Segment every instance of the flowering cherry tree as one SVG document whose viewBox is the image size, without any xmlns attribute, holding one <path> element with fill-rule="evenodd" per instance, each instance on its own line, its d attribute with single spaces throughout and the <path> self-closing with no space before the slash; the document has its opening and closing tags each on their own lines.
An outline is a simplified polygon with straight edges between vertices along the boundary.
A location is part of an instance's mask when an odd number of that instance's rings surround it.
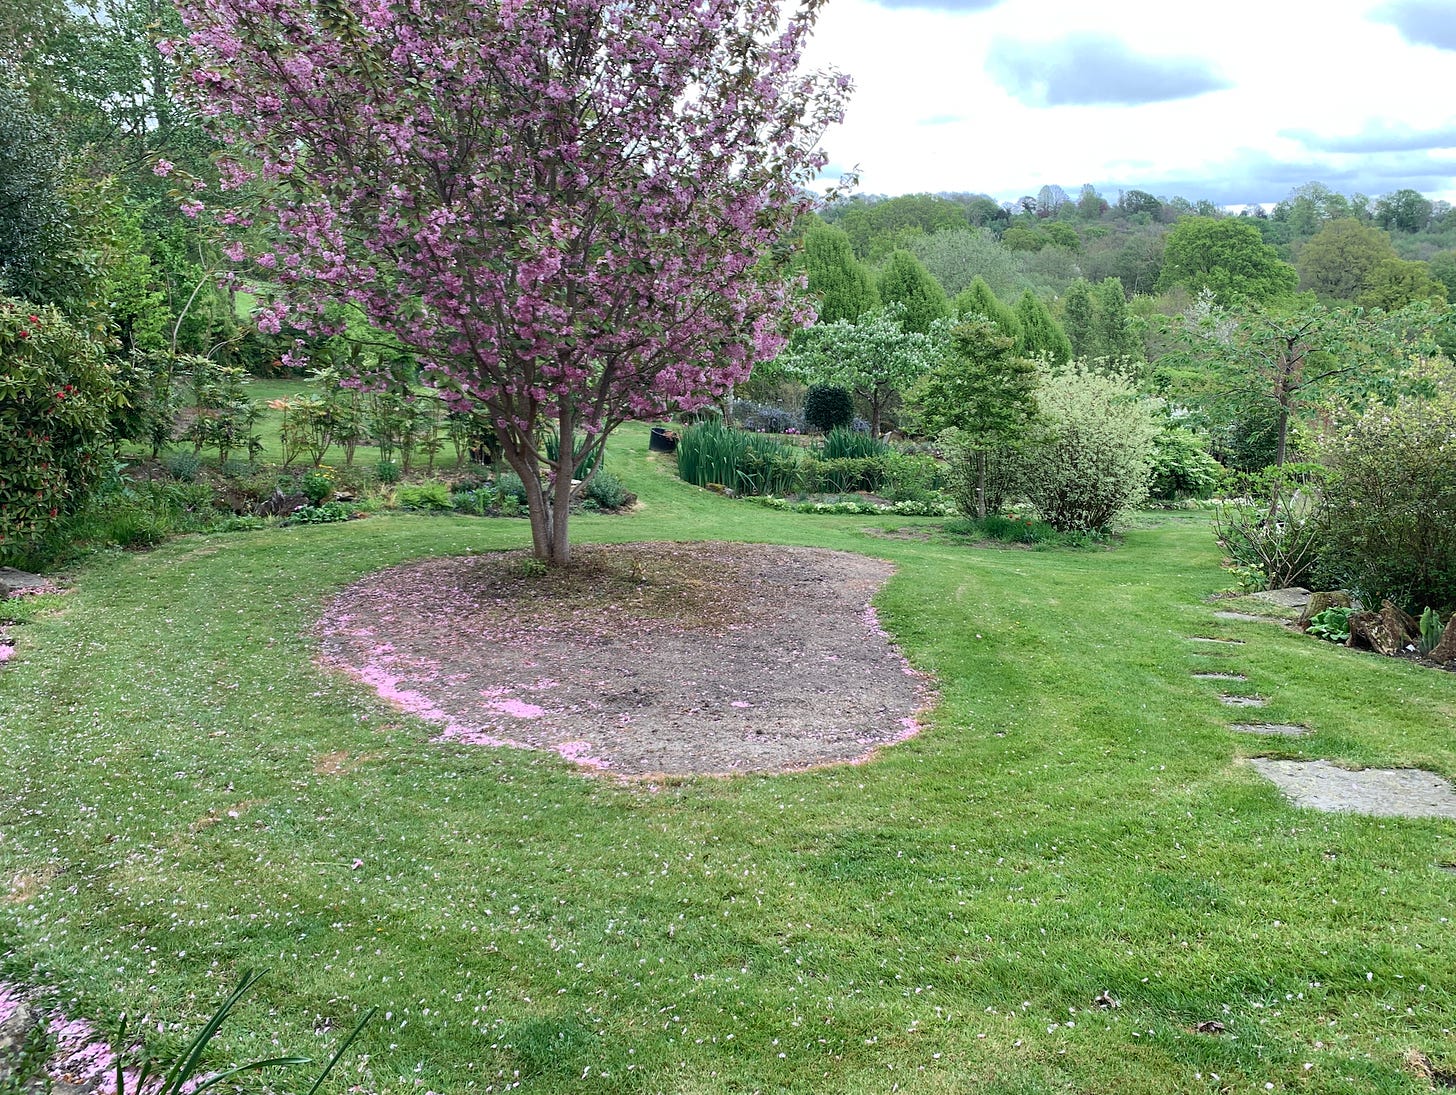
<svg viewBox="0 0 1456 1095">
<path fill-rule="evenodd" d="M 619 423 L 703 404 L 775 355 L 793 298 L 772 252 L 803 207 L 803 188 L 825 162 L 817 139 L 840 115 L 850 82 L 843 75 L 801 72 L 800 56 L 823 0 L 806 0 L 793 12 L 767 0 L 182 0 L 187 37 L 162 49 L 183 54 L 200 110 L 232 151 L 220 164 L 222 186 L 236 201 L 216 214 L 230 232 L 229 258 L 256 265 L 283 293 L 259 323 L 274 330 L 285 320 L 320 334 L 337 329 L 340 304 L 356 309 L 413 351 L 450 401 L 489 413 L 505 459 L 526 484 L 536 557 L 556 565 L 569 562 L 567 515 L 574 462 L 588 465 Z"/>
</svg>

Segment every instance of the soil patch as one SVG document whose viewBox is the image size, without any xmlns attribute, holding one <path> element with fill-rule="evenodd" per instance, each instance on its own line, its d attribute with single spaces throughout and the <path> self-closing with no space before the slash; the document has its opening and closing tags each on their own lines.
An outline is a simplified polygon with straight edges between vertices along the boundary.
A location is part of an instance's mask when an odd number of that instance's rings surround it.
<svg viewBox="0 0 1456 1095">
<path fill-rule="evenodd" d="M 520 552 L 424 560 L 380 571 L 346 589 L 329 607 L 317 629 L 325 662 L 372 686 L 382 696 L 443 728 L 436 741 L 550 750 L 581 766 L 628 777 L 785 771 L 866 759 L 877 749 L 917 733 L 916 716 L 933 698 L 926 679 L 911 668 L 878 623 L 869 599 L 893 573 L 892 564 L 847 553 L 805 548 L 716 543 L 645 543 L 579 548 L 573 567 L 540 575 Z"/>
<path fill-rule="evenodd" d="M 1349 811 L 1379 816 L 1456 818 L 1456 791 L 1449 782 L 1429 772 L 1416 769 L 1369 769 L 1357 771 L 1343 769 L 1322 760 L 1306 762 L 1259 758 L 1249 761 L 1258 772 L 1275 783 L 1296 805 L 1329 811 Z"/>
</svg>

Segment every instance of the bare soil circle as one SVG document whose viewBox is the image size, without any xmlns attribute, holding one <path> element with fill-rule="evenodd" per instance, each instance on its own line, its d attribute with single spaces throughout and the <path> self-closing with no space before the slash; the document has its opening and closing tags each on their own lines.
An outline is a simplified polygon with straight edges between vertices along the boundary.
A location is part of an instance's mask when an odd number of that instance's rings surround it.
<svg viewBox="0 0 1456 1095">
<path fill-rule="evenodd" d="M 379 571 L 346 588 L 330 603 L 317 628 L 323 662 L 373 687 L 382 697 L 441 727 L 435 741 L 553 751 L 576 765 L 625 777 L 783 772 L 868 759 L 877 749 L 911 737 L 934 694 L 926 677 L 912 669 L 879 624 L 869 600 L 894 571 L 890 563 L 848 553 L 810 548 L 709 542 L 580 546 L 572 567 L 540 574 L 521 552 L 421 560 Z"/>
</svg>

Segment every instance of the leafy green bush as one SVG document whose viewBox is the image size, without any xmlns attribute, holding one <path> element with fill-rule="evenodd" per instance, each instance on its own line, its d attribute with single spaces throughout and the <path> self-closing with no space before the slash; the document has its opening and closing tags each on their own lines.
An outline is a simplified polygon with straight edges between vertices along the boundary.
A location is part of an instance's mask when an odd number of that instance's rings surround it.
<svg viewBox="0 0 1456 1095">
<path fill-rule="evenodd" d="M 422 484 L 414 485 L 400 485 L 395 492 L 395 503 L 402 508 L 439 512 L 453 508 L 448 484 L 438 481 L 431 481 Z"/>
<path fill-rule="evenodd" d="M 945 478 L 941 464 L 930 456 L 892 453 L 884 459 L 884 474 L 879 490 L 894 502 L 930 500 L 936 496 Z"/>
<path fill-rule="evenodd" d="M 988 513 L 999 512 L 1018 493 L 1017 478 L 1019 467 L 1015 452 L 1006 447 L 987 449 L 970 442 L 970 438 L 961 431 L 953 429 L 942 433 L 941 442 L 946 457 L 945 490 L 961 513 L 973 517 L 977 514 L 981 466 L 984 461 L 985 479 L 985 506 Z"/>
<path fill-rule="evenodd" d="M 509 499 L 520 505 L 527 505 L 527 494 L 522 480 L 516 473 L 507 471 L 500 474 L 495 485 L 496 493 L 499 500 Z"/>
<path fill-rule="evenodd" d="M 1011 543 L 1040 544 L 1065 542 L 1065 536 L 1047 522 L 1023 516 L 988 515 L 984 518 L 959 517 L 946 521 L 944 530 L 955 535 Z"/>
<path fill-rule="evenodd" d="M 114 391 L 101 351 L 53 308 L 35 308 L 20 301 L 0 298 L 0 561 L 21 557 L 64 517 L 80 510 L 104 474 L 103 448 Z"/>
<path fill-rule="evenodd" d="M 488 487 L 478 487 L 476 488 L 456 489 L 451 492 L 450 498 L 452 506 L 456 511 L 477 516 L 485 516 L 495 504 L 495 492 Z"/>
<path fill-rule="evenodd" d="M 1190 431 L 1167 425 L 1156 436 L 1153 447 L 1149 493 L 1152 498 L 1165 502 L 1175 502 L 1187 499 L 1206 499 L 1212 497 L 1223 473 L 1222 467 L 1208 453 L 1201 440 Z"/>
<path fill-rule="evenodd" d="M 316 468 L 307 472 L 301 477 L 299 485 L 301 490 L 308 498 L 311 504 L 315 506 L 321 505 L 333 493 L 333 482 L 327 471 L 321 468 Z"/>
<path fill-rule="evenodd" d="M 596 503 L 601 509 L 616 510 L 627 504 L 631 496 L 622 483 L 616 476 L 602 469 L 588 484 L 585 493 L 587 499 Z"/>
<path fill-rule="evenodd" d="M 113 442 L 129 441 L 147 444 L 154 458 L 173 441 L 176 414 L 180 403 L 174 382 L 177 359 L 170 351 L 134 349 L 125 357 L 112 357 L 111 364 L 119 398 L 113 404 L 110 416 L 110 431 Z"/>
<path fill-rule="evenodd" d="M 1332 473 L 1324 511 L 1325 536 L 1320 563 L 1339 584 L 1354 591 L 1366 605 L 1388 599 L 1411 613 L 1425 606 L 1456 607 L 1456 384 L 1446 367 L 1446 376 L 1433 370 L 1426 376 L 1427 392 L 1403 397 L 1392 406 L 1376 406 L 1363 413 L 1342 415 L 1321 451 Z"/>
<path fill-rule="evenodd" d="M 813 493 L 827 493 L 878 492 L 885 476 L 886 460 L 878 457 L 842 457 L 830 459 L 811 459 L 804 464 L 803 488 Z"/>
<path fill-rule="evenodd" d="M 391 460 L 381 460 L 376 464 L 375 475 L 377 482 L 384 485 L 391 485 L 399 482 L 402 475 L 400 465 Z"/>
<path fill-rule="evenodd" d="M 813 384 L 804 395 L 803 418 L 806 425 L 828 432 L 849 426 L 854 418 L 853 397 L 847 389 L 833 385 Z"/>
<path fill-rule="evenodd" d="M 1027 445 L 1017 456 L 1019 486 L 1043 518 L 1060 532 L 1101 532 L 1122 514 L 1147 497 L 1154 440 L 1158 431 L 1156 407 L 1124 379 L 1076 365 L 1069 369 L 1045 375 L 1036 393 L 1040 417 Z"/>
<path fill-rule="evenodd" d="M 822 457 L 827 460 L 846 458 L 871 458 L 889 454 L 893 450 L 888 443 L 865 432 L 857 431 L 847 427 L 836 427 L 826 434 L 822 449 Z"/>
<path fill-rule="evenodd" d="M 228 517 L 215 526 L 215 531 L 224 532 L 257 531 L 268 527 L 268 520 L 261 517 L 249 515 Z"/>
<path fill-rule="evenodd" d="M 243 451 L 250 459 L 256 459 L 263 447 L 262 437 L 252 432 L 261 414 L 261 408 L 250 399 L 247 392 L 248 374 L 241 367 L 225 365 L 208 358 L 194 356 L 179 360 L 188 370 L 192 398 L 191 419 L 183 435 L 193 443 L 194 452 L 200 453 L 205 446 L 217 449 L 219 465 L 226 466 L 232 453 Z"/>
<path fill-rule="evenodd" d="M 308 525 L 340 522 L 352 519 L 355 515 L 355 509 L 344 502 L 327 502 L 320 506 L 303 506 L 293 512 L 284 523 Z"/>
</svg>

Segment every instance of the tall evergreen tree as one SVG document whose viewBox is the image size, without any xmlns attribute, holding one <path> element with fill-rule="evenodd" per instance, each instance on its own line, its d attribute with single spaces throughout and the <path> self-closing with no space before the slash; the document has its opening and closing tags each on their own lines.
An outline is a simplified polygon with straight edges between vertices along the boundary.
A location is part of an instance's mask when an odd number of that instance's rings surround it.
<svg viewBox="0 0 1456 1095">
<path fill-rule="evenodd" d="M 1093 335 L 1094 355 L 1114 360 L 1141 359 L 1145 356 L 1141 341 L 1131 325 L 1124 288 L 1121 281 L 1115 277 L 1108 277 L 1092 289 L 1092 302 L 1094 306 L 1094 330 Z"/>
<path fill-rule="evenodd" d="M 1064 365 L 1072 357 L 1072 345 L 1066 334 L 1051 315 L 1043 302 L 1028 290 L 1023 293 L 1016 310 L 1016 315 L 1021 327 L 1021 336 L 1017 345 L 1018 352 L 1028 357 L 1045 359 L 1056 365 Z"/>
<path fill-rule="evenodd" d="M 911 251 L 900 249 L 891 254 L 880 274 L 878 288 L 881 301 L 886 306 L 896 302 L 902 305 L 901 321 L 904 331 L 928 335 L 932 325 L 937 320 L 949 318 L 951 311 L 944 290 Z"/>
<path fill-rule="evenodd" d="M 1090 284 L 1084 279 L 1078 278 L 1068 289 L 1063 300 L 1062 323 L 1071 344 L 1073 356 L 1083 358 L 1098 356 L 1097 335 L 1096 329 L 1097 321 Z"/>
<path fill-rule="evenodd" d="M 849 236 L 839 228 L 825 224 L 813 224 L 804 236 L 803 260 L 808 292 L 818 300 L 818 322 L 832 323 L 839 320 L 856 321 L 860 316 L 878 306 L 879 300 L 870 271 L 855 258 Z"/>
<path fill-rule="evenodd" d="M 981 317 L 992 321 L 1002 333 L 1015 341 L 1020 337 L 1021 329 L 1014 310 L 1002 303 L 982 277 L 976 276 L 970 286 L 955 298 L 954 307 L 956 315 L 961 318 Z"/>
</svg>

